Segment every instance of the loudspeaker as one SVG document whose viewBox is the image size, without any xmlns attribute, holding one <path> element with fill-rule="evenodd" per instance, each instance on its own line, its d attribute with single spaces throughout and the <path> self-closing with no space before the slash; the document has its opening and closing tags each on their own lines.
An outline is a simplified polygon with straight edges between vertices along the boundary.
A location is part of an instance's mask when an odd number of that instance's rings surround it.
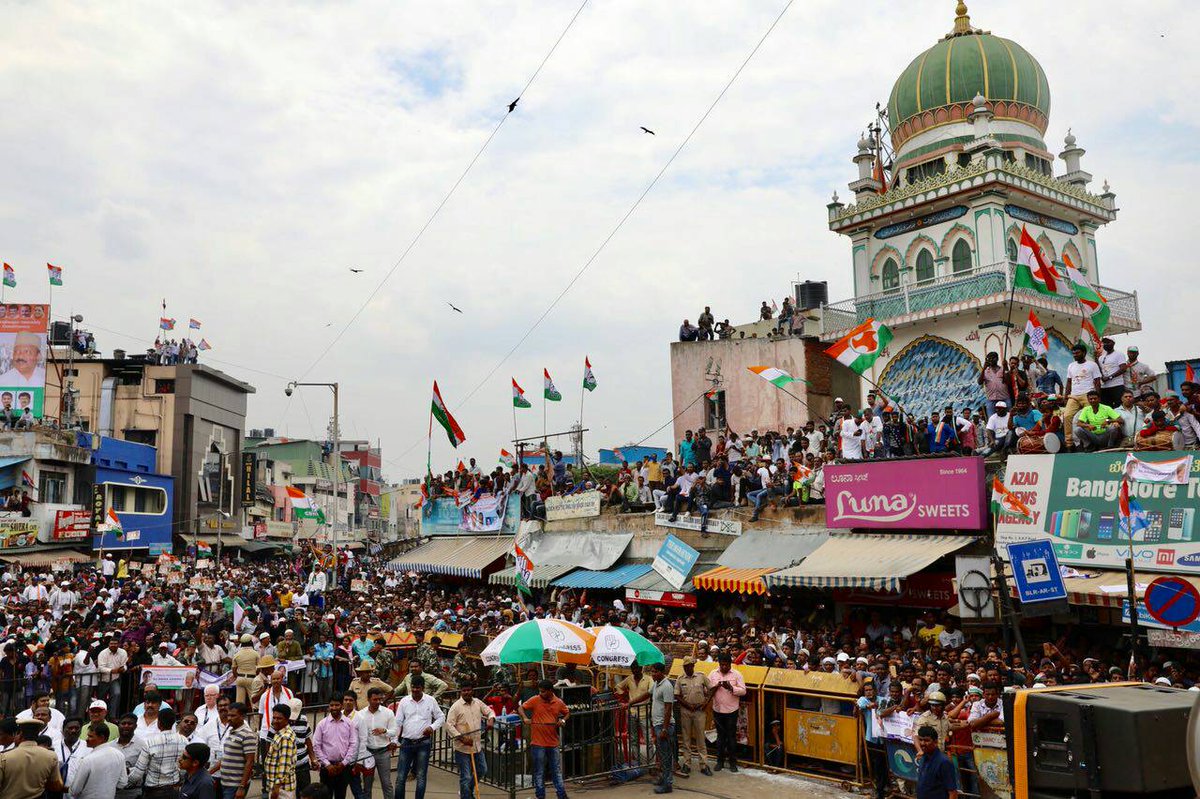
<svg viewBox="0 0 1200 799">
<path fill-rule="evenodd" d="M 1168 796 L 1176 790 L 1191 797 L 1192 792 L 1185 741 L 1188 717 L 1195 697 L 1187 691 L 1147 684 L 1109 686 L 1097 684 L 1044 692 L 1033 691 L 1005 694 L 1005 716 L 1012 764 L 1017 770 L 1019 758 L 1024 760 L 1030 796 L 1071 796 L 1092 791 Z M 1017 752 L 1018 726 L 1024 729 L 1024 748 Z"/>
</svg>

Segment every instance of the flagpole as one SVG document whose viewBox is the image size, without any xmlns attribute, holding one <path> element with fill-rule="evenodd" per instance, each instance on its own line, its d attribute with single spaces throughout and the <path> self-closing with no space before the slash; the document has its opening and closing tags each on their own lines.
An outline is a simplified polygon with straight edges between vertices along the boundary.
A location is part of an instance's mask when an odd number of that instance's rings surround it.
<svg viewBox="0 0 1200 799">
<path fill-rule="evenodd" d="M 425 478 L 427 481 L 432 474 L 431 465 L 432 431 L 433 407 L 431 402 L 429 420 L 429 427 L 427 437 L 427 474 Z"/>
<path fill-rule="evenodd" d="M 1136 576 L 1134 562 L 1134 533 L 1131 513 L 1126 519 L 1129 542 L 1129 552 L 1126 561 L 1127 592 L 1129 598 L 1130 612 L 1131 649 L 1129 666 L 1127 670 L 1127 677 L 1132 678 L 1137 664 L 1137 659 L 1139 631 L 1139 615 L 1136 588 Z M 1130 483 L 1128 474 L 1124 474 L 1122 478 L 1126 485 L 1127 491 Z"/>
</svg>

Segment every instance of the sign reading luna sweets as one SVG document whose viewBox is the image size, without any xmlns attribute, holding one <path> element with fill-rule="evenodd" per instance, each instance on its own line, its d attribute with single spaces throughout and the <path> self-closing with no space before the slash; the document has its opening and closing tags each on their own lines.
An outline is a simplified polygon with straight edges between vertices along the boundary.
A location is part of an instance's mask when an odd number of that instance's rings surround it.
<svg viewBox="0 0 1200 799">
<path fill-rule="evenodd" d="M 983 528 L 986 519 L 983 458 L 963 457 L 925 460 L 877 461 L 832 465 L 825 467 L 826 524 L 831 528 L 949 529 L 976 530 Z"/>
</svg>

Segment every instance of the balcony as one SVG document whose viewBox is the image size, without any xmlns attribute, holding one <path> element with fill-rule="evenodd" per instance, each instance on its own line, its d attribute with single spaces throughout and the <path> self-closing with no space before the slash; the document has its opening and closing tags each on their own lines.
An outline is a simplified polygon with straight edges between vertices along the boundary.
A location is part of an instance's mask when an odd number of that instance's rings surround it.
<svg viewBox="0 0 1200 799">
<path fill-rule="evenodd" d="M 943 276 L 919 283 L 903 284 L 897 288 L 825 305 L 822 309 L 819 333 L 822 340 L 834 341 L 870 317 L 892 327 L 900 326 L 967 310 L 979 310 L 1006 305 L 1011 295 L 1016 264 L 1006 261 L 982 266 L 971 270 Z M 1111 313 L 1108 332 L 1121 333 L 1141 330 L 1137 293 L 1101 286 L 1093 287 L 1108 301 Z M 1024 305 L 1038 310 L 1072 316 L 1081 316 L 1080 304 L 1072 298 L 1047 296 L 1030 289 L 1016 288 L 1015 298 Z"/>
</svg>

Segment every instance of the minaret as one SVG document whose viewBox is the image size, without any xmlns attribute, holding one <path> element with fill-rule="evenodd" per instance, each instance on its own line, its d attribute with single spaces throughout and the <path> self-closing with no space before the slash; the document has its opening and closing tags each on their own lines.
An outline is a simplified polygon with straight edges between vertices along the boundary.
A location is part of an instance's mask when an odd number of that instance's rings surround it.
<svg viewBox="0 0 1200 799">
<path fill-rule="evenodd" d="M 1064 140 L 1065 148 L 1058 156 L 1066 163 L 1066 173 L 1058 179 L 1082 189 L 1086 189 L 1087 184 L 1091 182 L 1093 175 L 1081 169 L 1080 160 L 1086 151 L 1082 148 L 1077 146 L 1075 137 L 1070 128 Z"/>
</svg>

